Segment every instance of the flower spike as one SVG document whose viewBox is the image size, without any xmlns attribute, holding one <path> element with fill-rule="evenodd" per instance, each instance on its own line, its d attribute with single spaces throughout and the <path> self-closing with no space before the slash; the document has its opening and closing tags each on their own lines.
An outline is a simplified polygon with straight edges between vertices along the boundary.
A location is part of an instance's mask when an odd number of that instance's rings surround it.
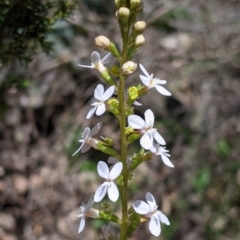
<svg viewBox="0 0 240 240">
<path fill-rule="evenodd" d="M 139 64 L 140 67 L 142 71 L 145 75 L 146 76 L 141 75 L 139 76 L 143 84 L 149 89 L 154 88 L 161 94 L 166 96 L 170 96 L 171 94 L 170 92 L 160 85 L 165 84 L 166 84 L 167 81 L 165 80 L 160 80 L 159 78 L 155 77 L 153 77 L 153 74 L 149 75 L 149 74 L 146 70 L 142 64 Z"/>
</svg>

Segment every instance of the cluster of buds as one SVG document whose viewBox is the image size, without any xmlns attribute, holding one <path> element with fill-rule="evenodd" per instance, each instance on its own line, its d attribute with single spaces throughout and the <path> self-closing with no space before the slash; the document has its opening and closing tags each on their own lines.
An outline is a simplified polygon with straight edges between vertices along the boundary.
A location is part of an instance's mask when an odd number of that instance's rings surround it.
<svg viewBox="0 0 240 240">
<path fill-rule="evenodd" d="M 82 137 L 79 141 L 81 145 L 73 155 L 75 155 L 79 152 L 84 153 L 90 149 L 91 147 L 108 155 L 108 163 L 113 165 L 109 167 L 105 161 L 99 161 L 97 165 L 97 171 L 100 177 L 105 180 L 96 190 L 86 205 L 82 204 L 79 216 L 81 219 L 78 234 L 83 230 L 85 223 L 85 217 L 99 218 L 113 223 L 119 225 L 121 239 L 127 239 L 138 226 L 140 223 L 149 221 L 149 230 L 155 236 L 159 236 L 161 232 L 160 222 L 169 226 L 170 223 L 167 217 L 159 210 L 153 195 L 149 191 L 146 195 L 147 204 L 140 200 L 135 200 L 132 206 L 122 205 L 122 216 L 128 219 L 122 219 L 114 214 L 108 205 L 102 209 L 95 209 L 91 207 L 96 202 L 101 202 L 107 196 L 110 201 L 115 202 L 121 197 L 121 202 L 126 202 L 128 199 L 123 199 L 128 189 L 128 183 L 132 178 L 134 170 L 141 164 L 152 159 L 154 156 L 160 156 L 164 164 L 169 167 L 175 167 L 170 160 L 169 151 L 165 149 L 166 142 L 156 128 L 154 128 L 155 116 L 151 109 L 147 109 L 144 114 L 144 119 L 134 113 L 134 106 L 138 106 L 143 105 L 136 101 L 154 88 L 161 94 L 169 97 L 172 94 L 162 86 L 168 82 L 165 80 L 161 80 L 148 72 L 142 64 L 138 64 L 142 72 L 139 76 L 141 83 L 136 86 L 131 86 L 125 89 L 125 81 L 131 74 L 137 70 L 138 65 L 131 60 L 135 52 L 146 42 L 143 33 L 147 24 L 143 21 L 139 21 L 135 22 L 137 15 L 142 9 L 143 5 L 141 0 L 130 0 L 128 8 L 123 4 L 127 1 L 117 0 L 115 2 L 117 9 L 116 15 L 119 23 L 124 46 L 121 55 L 114 43 L 104 36 L 100 36 L 95 39 L 96 45 L 108 52 L 106 56 L 101 59 L 100 54 L 95 51 L 91 54 L 91 65 L 78 65 L 81 67 L 96 69 L 102 78 L 109 85 L 106 89 L 101 83 L 97 85 L 94 92 L 94 100 L 86 116 L 87 120 L 95 115 L 100 116 L 107 112 L 112 113 L 119 121 L 121 141 L 122 146 L 121 149 L 114 149 L 113 139 L 100 137 L 101 139 L 96 138 L 102 127 L 101 121 L 92 128 L 86 127 L 83 132 Z M 140 151 L 131 155 L 127 154 L 127 146 L 140 139 Z M 109 226 L 102 227 L 102 240 L 112 240 L 113 236 Z M 109 69 L 106 64 L 110 63 L 113 58 L 120 64 Z"/>
</svg>

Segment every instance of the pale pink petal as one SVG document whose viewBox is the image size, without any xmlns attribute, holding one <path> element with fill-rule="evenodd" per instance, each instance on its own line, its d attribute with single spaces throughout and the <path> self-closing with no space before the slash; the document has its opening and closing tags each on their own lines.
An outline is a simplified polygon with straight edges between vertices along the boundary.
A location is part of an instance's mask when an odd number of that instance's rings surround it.
<svg viewBox="0 0 240 240">
<path fill-rule="evenodd" d="M 90 132 L 89 135 L 91 137 L 95 135 L 101 130 L 102 126 L 102 122 L 101 122 L 97 124 L 96 124 Z"/>
<path fill-rule="evenodd" d="M 97 108 L 97 106 L 95 106 L 91 108 L 86 117 L 86 119 L 90 119 L 93 115 L 95 112 Z"/>
<path fill-rule="evenodd" d="M 107 187 L 107 183 L 104 183 L 100 185 L 96 191 L 94 196 L 94 200 L 95 202 L 99 202 L 103 199 L 106 194 L 108 186 Z"/>
<path fill-rule="evenodd" d="M 84 65 L 78 64 L 78 66 L 86 68 L 93 68 L 92 64 L 91 66 L 87 65 Z"/>
<path fill-rule="evenodd" d="M 172 94 L 167 90 L 163 87 L 158 85 L 157 85 L 155 87 L 158 92 L 163 95 L 167 96 L 171 96 Z"/>
<path fill-rule="evenodd" d="M 145 120 L 148 126 L 153 127 L 154 123 L 155 117 L 152 111 L 152 110 L 149 109 L 145 111 L 144 116 L 145 116 Z"/>
<path fill-rule="evenodd" d="M 94 92 L 94 95 L 95 99 L 99 100 L 100 102 L 104 93 L 104 88 L 102 84 L 98 84 Z"/>
<path fill-rule="evenodd" d="M 78 230 L 78 234 L 82 231 L 85 225 L 85 217 L 83 216 L 80 221 L 79 229 Z"/>
<path fill-rule="evenodd" d="M 155 85 L 160 84 L 165 84 L 168 82 L 165 80 L 161 80 L 157 78 L 156 78 L 151 82 Z"/>
<path fill-rule="evenodd" d="M 85 212 L 91 209 L 91 208 L 93 204 L 93 196 L 92 194 L 88 201 L 84 209 L 85 209 Z"/>
<path fill-rule="evenodd" d="M 98 174 L 103 178 L 105 179 L 109 179 L 109 169 L 106 163 L 102 161 L 99 161 L 97 167 Z"/>
<path fill-rule="evenodd" d="M 108 53 L 102 60 L 101 62 L 104 64 L 105 64 L 109 63 L 112 59 L 113 57 L 111 53 Z"/>
<path fill-rule="evenodd" d="M 142 64 L 139 64 L 140 67 L 143 73 L 149 78 L 150 76 Z"/>
<path fill-rule="evenodd" d="M 92 52 L 91 56 L 91 60 L 94 65 L 98 64 L 101 60 L 100 55 L 98 52 L 94 51 L 95 52 Z"/>
<path fill-rule="evenodd" d="M 76 155 L 82 148 L 84 144 L 83 142 L 81 145 L 77 150 L 72 156 Z"/>
<path fill-rule="evenodd" d="M 140 143 L 142 147 L 143 148 L 147 150 L 148 150 L 152 147 L 153 143 L 153 140 L 152 135 L 146 132 L 141 138 L 140 141 Z"/>
<path fill-rule="evenodd" d="M 172 167 L 173 169 L 174 166 L 170 160 L 166 155 L 162 154 L 161 153 L 162 160 L 166 166 L 167 164 L 168 167 Z"/>
<path fill-rule="evenodd" d="M 106 107 L 104 103 L 102 103 L 98 105 L 96 113 L 97 116 L 101 116 L 106 110 Z"/>
<path fill-rule="evenodd" d="M 84 139 L 89 136 L 90 131 L 91 131 L 89 127 L 86 127 L 84 130 L 83 134 L 82 135 L 83 140 Z"/>
<path fill-rule="evenodd" d="M 161 228 L 159 219 L 152 217 L 149 223 L 149 229 L 152 234 L 157 237 L 159 236 L 161 232 Z"/>
<path fill-rule="evenodd" d="M 155 211 L 157 208 L 157 206 L 155 200 L 153 196 L 149 191 L 146 195 L 146 199 L 151 209 L 151 211 Z"/>
<path fill-rule="evenodd" d="M 116 87 L 112 86 L 108 88 L 104 94 L 103 93 L 102 100 L 103 102 L 110 98 L 113 94 L 115 89 L 115 88 Z"/>
<path fill-rule="evenodd" d="M 138 200 L 133 203 L 133 207 L 136 213 L 143 215 L 148 214 L 150 212 L 150 208 L 148 204 L 143 201 L 139 200 Z"/>
<path fill-rule="evenodd" d="M 137 129 L 143 129 L 147 127 L 145 121 L 140 117 L 136 115 L 132 115 L 128 116 L 128 123 L 132 128 Z"/>
<path fill-rule="evenodd" d="M 119 196 L 119 192 L 117 187 L 114 182 L 111 182 L 108 186 L 108 196 L 111 201 L 116 202 L 118 200 Z"/>
<path fill-rule="evenodd" d="M 160 218 L 160 221 L 165 224 L 168 225 L 170 225 L 170 223 L 167 217 L 160 211 L 158 211 L 159 213 L 158 214 Z"/>
<path fill-rule="evenodd" d="M 156 131 L 155 130 L 152 134 L 155 139 L 158 143 L 162 145 L 166 145 L 166 143 L 162 136 Z"/>
<path fill-rule="evenodd" d="M 143 84 L 148 87 L 150 86 L 150 79 L 148 77 L 141 75 L 139 75 L 140 78 Z"/>
<path fill-rule="evenodd" d="M 91 147 L 92 146 L 86 143 L 84 143 L 82 149 L 81 148 L 81 153 L 84 153 L 88 151 Z"/>
<path fill-rule="evenodd" d="M 116 179 L 121 173 L 122 171 L 123 166 L 122 162 L 119 162 L 115 164 L 111 170 L 109 175 L 109 179 L 112 180 Z"/>
</svg>

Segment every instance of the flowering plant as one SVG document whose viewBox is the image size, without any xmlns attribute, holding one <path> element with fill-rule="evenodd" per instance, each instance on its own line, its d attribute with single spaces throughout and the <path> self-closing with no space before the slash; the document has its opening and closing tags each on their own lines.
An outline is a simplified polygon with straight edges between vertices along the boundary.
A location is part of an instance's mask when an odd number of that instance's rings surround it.
<svg viewBox="0 0 240 240">
<path fill-rule="evenodd" d="M 94 97 L 97 101 L 91 104 L 92 107 L 85 118 L 89 119 L 95 114 L 99 117 L 107 111 L 113 114 L 117 119 L 119 124 L 120 138 L 120 149 L 113 148 L 113 140 L 109 138 L 98 139 L 94 137 L 102 129 L 102 122 L 98 123 L 92 130 L 86 127 L 79 142 L 83 143 L 73 155 L 79 152 L 83 153 L 89 150 L 91 147 L 108 155 L 108 163 L 113 164 L 109 167 L 105 161 L 99 161 L 97 167 L 98 175 L 106 180 L 97 188 L 93 197 L 91 197 L 86 206 L 81 206 L 80 214 L 77 216 L 81 218 L 78 234 L 83 230 L 85 223 L 85 217 L 99 218 L 118 225 L 120 229 L 120 240 L 125 240 L 130 237 L 137 227 L 142 223 L 149 221 L 149 230 L 155 236 L 159 236 L 161 232 L 161 223 L 169 225 L 170 223 L 167 217 L 159 210 L 154 197 L 149 191 L 146 195 L 147 203 L 140 200 L 135 200 L 132 206 L 128 204 L 128 199 L 129 183 L 132 179 L 133 171 L 141 164 L 155 156 L 160 156 L 164 164 L 169 167 L 175 167 L 170 160 L 169 151 L 165 149 L 166 142 L 154 126 L 155 116 L 151 109 L 146 110 L 144 114 L 144 119 L 134 113 L 134 105 L 142 105 L 136 101 L 142 96 L 145 95 L 154 87 L 161 95 L 170 96 L 170 92 L 161 85 L 168 83 L 164 80 L 161 80 L 152 74 L 149 74 L 143 65 L 139 64 L 140 68 L 144 75 L 139 76 L 143 85 L 133 86 L 127 88 L 125 84 L 127 79 L 137 68 L 137 64 L 131 61 L 134 55 L 145 42 L 145 38 L 142 34 L 146 27 L 145 22 L 141 21 L 135 22 L 138 15 L 143 10 L 143 5 L 142 0 L 116 0 L 115 3 L 117 10 L 116 14 L 123 42 L 122 50 L 120 52 L 113 43 L 103 35 L 96 38 L 96 45 L 109 52 L 102 60 L 99 53 L 95 51 L 91 54 L 91 65 L 78 65 L 84 67 L 95 69 L 99 72 L 101 77 L 109 86 L 104 92 L 104 85 L 98 84 L 94 92 Z M 115 202 L 120 198 L 122 216 L 115 215 L 111 210 L 105 208 L 97 210 L 92 208 L 93 202 L 101 202 L 107 194 L 110 201 Z M 139 139 L 142 149 L 137 153 L 129 154 L 128 149 L 131 144 Z M 113 239 L 109 226 L 102 226 L 102 239 L 107 240 Z M 117 71 L 113 73 L 104 65 L 110 62 L 113 57 L 118 61 Z"/>
</svg>

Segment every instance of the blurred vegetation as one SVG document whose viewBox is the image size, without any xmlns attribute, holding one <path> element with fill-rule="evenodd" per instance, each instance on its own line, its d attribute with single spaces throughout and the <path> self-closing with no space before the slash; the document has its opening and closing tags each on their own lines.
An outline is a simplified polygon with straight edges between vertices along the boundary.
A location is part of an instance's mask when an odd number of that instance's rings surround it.
<svg viewBox="0 0 240 240">
<path fill-rule="evenodd" d="M 46 35 L 51 32 L 51 26 L 59 19 L 63 19 L 69 15 L 77 4 L 78 0 L 45 0 L 41 1 L 35 0 L 1 0 L 0 3 L 0 42 L 0 65 L 4 65 L 9 64 L 12 60 L 17 60 L 23 63 L 28 63 L 39 48 L 48 53 L 52 47 L 52 43 L 46 40 Z"/>
</svg>

